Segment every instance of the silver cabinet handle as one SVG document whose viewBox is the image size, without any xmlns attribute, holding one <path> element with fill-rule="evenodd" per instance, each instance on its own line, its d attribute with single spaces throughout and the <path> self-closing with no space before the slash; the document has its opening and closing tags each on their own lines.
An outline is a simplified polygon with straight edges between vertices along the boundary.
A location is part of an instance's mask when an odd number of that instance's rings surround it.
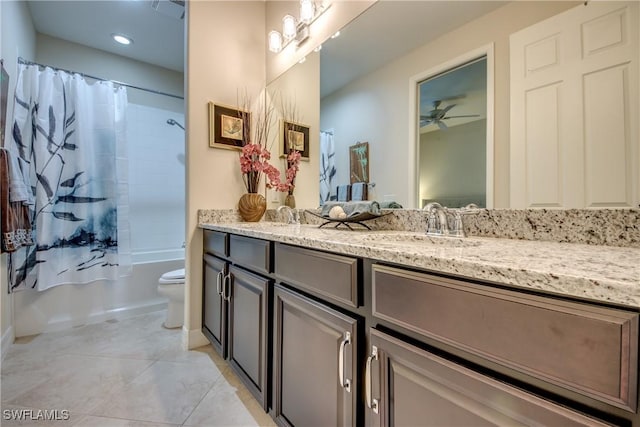
<svg viewBox="0 0 640 427">
<path fill-rule="evenodd" d="M 351 381 L 348 379 L 344 379 L 344 351 L 347 344 L 351 344 L 351 334 L 347 330 L 344 334 L 344 338 L 341 343 L 339 349 L 339 355 L 338 376 L 340 386 L 348 392 L 352 391 L 351 390 Z"/>
<path fill-rule="evenodd" d="M 217 275 L 216 288 L 218 295 L 222 296 L 222 287 L 221 283 L 223 279 L 224 276 L 223 271 L 220 271 Z"/>
<path fill-rule="evenodd" d="M 372 391 L 371 364 L 373 360 L 378 360 L 378 350 L 376 346 L 372 346 L 371 355 L 367 358 L 365 372 L 365 393 L 366 403 L 368 408 L 372 409 L 374 413 L 378 414 L 379 407 L 379 403 L 377 399 L 372 399 Z"/>
<path fill-rule="evenodd" d="M 230 271 L 225 277 L 224 279 L 223 290 L 223 297 L 226 301 L 230 301 L 231 297 L 230 293 L 231 289 L 231 281 L 232 279 Z"/>
</svg>

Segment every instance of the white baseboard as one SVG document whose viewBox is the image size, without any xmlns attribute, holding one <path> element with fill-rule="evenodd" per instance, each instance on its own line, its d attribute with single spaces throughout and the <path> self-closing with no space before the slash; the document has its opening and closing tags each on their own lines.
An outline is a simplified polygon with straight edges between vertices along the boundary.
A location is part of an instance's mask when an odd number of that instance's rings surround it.
<svg viewBox="0 0 640 427">
<path fill-rule="evenodd" d="M 193 349 L 210 344 L 209 340 L 205 336 L 200 329 L 189 330 L 184 327 L 183 326 L 182 342 L 184 350 L 189 350 Z"/>
<path fill-rule="evenodd" d="M 7 330 L 2 336 L 0 345 L 1 353 L 1 360 L 5 360 L 4 359 L 15 339 L 14 330 L 12 325 Z"/>
</svg>

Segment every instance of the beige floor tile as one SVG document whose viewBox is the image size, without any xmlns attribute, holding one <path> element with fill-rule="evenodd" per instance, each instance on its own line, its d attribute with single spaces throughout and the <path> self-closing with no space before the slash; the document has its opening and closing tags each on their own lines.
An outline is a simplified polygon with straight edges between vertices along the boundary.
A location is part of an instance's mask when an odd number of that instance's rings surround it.
<svg viewBox="0 0 640 427">
<path fill-rule="evenodd" d="M 176 424 L 170 424 L 138 421 L 105 417 L 85 416 L 77 422 L 77 427 L 180 427 Z"/>
<path fill-rule="evenodd" d="M 52 409 L 65 409 L 77 413 L 87 414 L 115 388 L 124 386 L 145 371 L 154 362 L 143 360 L 123 359 L 70 355 L 46 372 L 46 381 L 37 385 L 7 401 L 10 403 L 30 407 Z"/>
<path fill-rule="evenodd" d="M 221 373 L 214 366 L 204 369 L 198 364 L 158 361 L 127 386 L 107 397 L 103 403 L 93 411 L 91 415 L 107 416 L 135 420 L 176 424 L 182 424 L 210 389 Z"/>
<path fill-rule="evenodd" d="M 70 419 L 63 421 L 0 420 L 1 426 L 68 427 L 163 427 L 180 425 L 186 421 L 202 426 L 275 426 L 273 422 L 244 386 L 228 364 L 209 345 L 190 351 L 182 350 L 181 329 L 169 330 L 161 327 L 167 312 L 161 311 L 123 320 L 117 320 L 77 327 L 70 330 L 21 338 L 11 347 L 1 366 L 1 393 L 2 409 L 70 409 Z"/>
<path fill-rule="evenodd" d="M 254 418 L 237 395 L 238 390 L 234 387 L 228 384 L 224 377 L 220 377 L 213 386 L 204 398 L 185 422 L 184 426 L 209 426 L 213 427 L 222 426 L 237 426 L 248 427 L 253 426 L 257 427 L 258 424 Z"/>
</svg>

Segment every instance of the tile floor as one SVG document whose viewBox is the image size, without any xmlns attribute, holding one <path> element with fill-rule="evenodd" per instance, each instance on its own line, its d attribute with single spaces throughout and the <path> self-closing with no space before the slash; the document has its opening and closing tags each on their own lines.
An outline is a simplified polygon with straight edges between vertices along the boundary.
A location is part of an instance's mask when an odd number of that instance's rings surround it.
<svg viewBox="0 0 640 427">
<path fill-rule="evenodd" d="M 191 351 L 183 351 L 181 347 L 181 330 L 166 330 L 161 326 L 165 312 L 156 312 L 128 319 L 78 327 L 71 330 L 18 339 L 10 349 L 1 366 L 1 404 L 0 425 L 5 426 L 66 427 L 70 426 L 113 427 L 191 426 L 271 426 L 275 425 L 224 361 L 208 346 Z M 4 419 L 5 411 L 14 409 L 51 410 L 68 410 L 70 416 L 68 421 L 16 421 Z"/>
</svg>

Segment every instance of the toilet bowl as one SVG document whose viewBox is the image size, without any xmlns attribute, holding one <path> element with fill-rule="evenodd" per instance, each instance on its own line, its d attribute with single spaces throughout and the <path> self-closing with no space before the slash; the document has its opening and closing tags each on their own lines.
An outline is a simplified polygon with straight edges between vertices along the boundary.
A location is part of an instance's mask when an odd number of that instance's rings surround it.
<svg viewBox="0 0 640 427">
<path fill-rule="evenodd" d="M 164 325 L 167 328 L 177 328 L 183 326 L 184 316 L 185 268 L 164 273 L 159 280 L 158 290 L 159 294 L 169 299 L 167 315 Z"/>
</svg>

